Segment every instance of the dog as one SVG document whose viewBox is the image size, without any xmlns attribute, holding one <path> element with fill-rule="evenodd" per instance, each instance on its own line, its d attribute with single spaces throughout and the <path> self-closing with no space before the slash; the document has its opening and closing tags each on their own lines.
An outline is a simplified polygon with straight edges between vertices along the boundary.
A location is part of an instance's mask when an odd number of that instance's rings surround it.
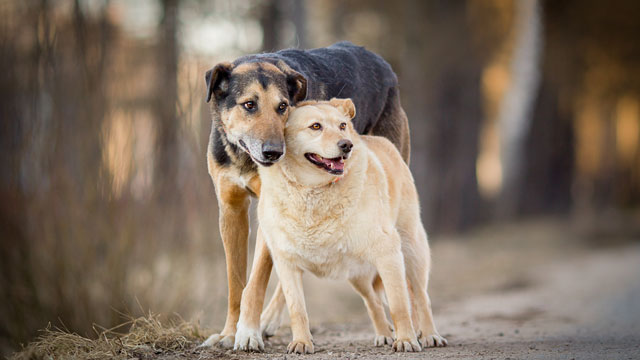
<svg viewBox="0 0 640 360">
<path fill-rule="evenodd" d="M 420 351 L 422 346 L 444 346 L 448 342 L 437 332 L 433 319 L 427 288 L 430 264 L 430 252 L 426 233 L 420 219 L 418 196 L 410 170 L 393 144 L 384 137 L 358 135 L 351 122 L 357 112 L 351 99 L 333 99 L 327 102 L 301 102 L 291 113 L 285 128 L 287 152 L 281 161 L 270 167 L 259 167 L 262 191 L 258 206 L 260 230 L 272 256 L 290 314 L 293 339 L 287 348 L 288 353 L 313 353 L 314 349 L 305 307 L 301 273 L 308 271 L 320 277 L 347 278 L 364 300 L 376 332 L 375 345 L 390 343 L 392 335 L 379 297 L 374 287 L 378 273 L 383 283 L 396 333 L 393 349 L 400 352 Z M 238 333 L 248 331 L 246 324 L 238 323 Z M 261 335 L 254 329 L 255 338 Z"/>
<path fill-rule="evenodd" d="M 352 98 L 360 110 L 352 125 L 360 134 L 371 134 L 386 137 L 396 146 L 408 164 L 410 151 L 408 119 L 400 103 L 397 77 L 388 63 L 376 54 L 347 42 L 341 42 L 328 47 L 309 50 L 288 49 L 273 53 L 250 55 L 239 58 L 232 63 L 226 62 L 219 63 L 205 74 L 206 99 L 210 104 L 212 124 L 207 153 L 208 170 L 214 184 L 219 208 L 219 226 L 227 263 L 228 299 L 227 315 L 223 331 L 210 336 L 202 345 L 209 346 L 217 344 L 229 349 L 235 345 L 236 325 L 241 315 L 245 324 L 254 327 L 260 326 L 264 297 L 272 266 L 270 255 L 258 230 L 253 266 L 248 283 L 246 278 L 248 237 L 249 231 L 248 209 L 251 197 L 260 197 L 261 183 L 257 168 L 271 166 L 285 155 L 284 127 L 289 115 L 290 107 L 303 100 L 325 100 L 339 96 Z M 281 288 L 277 287 L 272 299 L 262 315 L 262 331 L 265 336 L 271 335 L 279 326 L 285 304 Z M 244 338 L 235 346 L 243 349 L 259 351 L 263 346 Z"/>
</svg>

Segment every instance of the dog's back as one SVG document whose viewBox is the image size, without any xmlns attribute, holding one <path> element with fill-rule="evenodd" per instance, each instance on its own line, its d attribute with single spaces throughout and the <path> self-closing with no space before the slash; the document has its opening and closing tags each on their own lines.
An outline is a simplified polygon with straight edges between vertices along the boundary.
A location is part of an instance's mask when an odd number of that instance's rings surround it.
<svg viewBox="0 0 640 360">
<path fill-rule="evenodd" d="M 279 61 L 284 61 L 288 66 L 304 75 L 307 80 L 307 100 L 327 100 L 333 98 L 351 98 L 359 112 L 353 120 L 354 127 L 359 134 L 368 134 L 382 136 L 389 139 L 400 152 L 404 161 L 408 163 L 410 150 L 408 121 L 399 101 L 398 80 L 390 65 L 378 55 L 361 47 L 345 41 L 334 44 L 328 47 L 308 50 L 288 49 L 272 53 L 250 55 L 237 59 L 234 64 L 249 62 L 269 62 L 275 64 Z"/>
</svg>

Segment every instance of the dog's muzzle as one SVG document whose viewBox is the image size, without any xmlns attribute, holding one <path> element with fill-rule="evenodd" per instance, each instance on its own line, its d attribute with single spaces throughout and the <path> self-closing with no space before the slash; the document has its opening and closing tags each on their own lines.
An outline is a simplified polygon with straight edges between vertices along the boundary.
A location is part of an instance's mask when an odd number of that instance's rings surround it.
<svg viewBox="0 0 640 360">
<path fill-rule="evenodd" d="M 264 159 L 270 162 L 276 162 L 281 158 L 284 153 L 284 144 L 268 141 L 262 144 L 262 155 Z"/>
<path fill-rule="evenodd" d="M 283 156 L 285 151 L 284 142 L 268 141 L 263 142 L 248 140 L 248 143 L 242 140 L 239 140 L 239 144 L 250 156 L 257 164 L 264 166 L 271 166 Z"/>
<path fill-rule="evenodd" d="M 346 139 L 341 139 L 337 144 L 338 146 L 344 154 L 348 154 L 351 150 L 353 146 L 353 144 L 350 140 Z"/>
</svg>

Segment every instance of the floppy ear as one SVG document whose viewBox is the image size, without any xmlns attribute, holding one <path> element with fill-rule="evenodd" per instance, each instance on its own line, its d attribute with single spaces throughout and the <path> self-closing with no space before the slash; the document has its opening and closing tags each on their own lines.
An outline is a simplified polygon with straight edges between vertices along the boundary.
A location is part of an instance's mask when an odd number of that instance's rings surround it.
<svg viewBox="0 0 640 360">
<path fill-rule="evenodd" d="M 294 104 L 301 101 L 305 99 L 307 94 L 307 81 L 305 77 L 299 73 L 294 71 L 293 74 L 287 75 L 287 84 L 288 88 L 289 96 L 291 100 Z"/>
<path fill-rule="evenodd" d="M 355 105 L 350 98 L 343 99 L 333 98 L 328 103 L 333 106 L 339 110 L 345 115 L 352 119 L 355 117 L 356 113 Z"/>
<path fill-rule="evenodd" d="M 228 62 L 221 62 L 211 69 L 206 72 L 205 76 L 205 80 L 207 88 L 207 93 L 206 102 L 210 101 L 213 94 L 217 97 L 224 96 L 228 91 L 229 83 L 229 79 L 231 72 L 232 68 L 232 64 Z"/>
<path fill-rule="evenodd" d="M 307 81 L 305 77 L 298 72 L 294 70 L 283 61 L 279 60 L 276 64 L 277 67 L 284 72 L 286 78 L 288 93 L 290 99 L 294 105 L 299 102 L 305 99 L 307 94 Z"/>
</svg>

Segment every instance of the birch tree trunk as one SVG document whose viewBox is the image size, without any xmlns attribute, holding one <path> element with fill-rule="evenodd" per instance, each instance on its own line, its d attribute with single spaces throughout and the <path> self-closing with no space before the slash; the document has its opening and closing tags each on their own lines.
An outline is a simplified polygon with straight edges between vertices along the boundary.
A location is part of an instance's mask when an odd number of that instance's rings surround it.
<svg viewBox="0 0 640 360">
<path fill-rule="evenodd" d="M 498 124 L 500 132 L 501 146 L 500 153 L 503 177 L 502 182 L 503 186 L 500 200 L 498 204 L 498 215 L 503 218 L 514 214 L 518 203 L 518 194 L 522 187 L 522 181 L 525 141 L 531 125 L 533 114 L 533 107 L 538 91 L 541 77 L 540 62 L 542 51 L 542 29 L 540 9 L 538 0 L 524 0 L 516 2 L 516 41 L 511 66 L 511 83 L 500 106 L 498 117 Z"/>
</svg>

